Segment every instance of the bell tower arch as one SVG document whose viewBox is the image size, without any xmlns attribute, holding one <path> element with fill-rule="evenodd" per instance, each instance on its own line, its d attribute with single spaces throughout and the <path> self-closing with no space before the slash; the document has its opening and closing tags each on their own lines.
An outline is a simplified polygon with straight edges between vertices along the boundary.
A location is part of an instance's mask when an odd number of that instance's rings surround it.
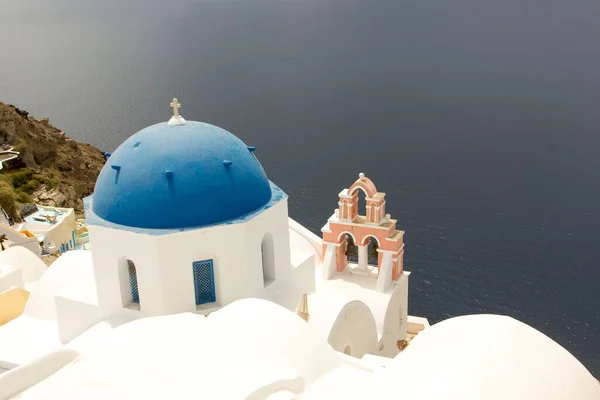
<svg viewBox="0 0 600 400">
<path fill-rule="evenodd" d="M 403 266 L 404 244 L 403 240 L 404 232 L 396 229 L 397 220 L 391 218 L 391 215 L 386 213 L 386 206 L 385 193 L 378 191 L 372 180 L 366 177 L 364 173 L 360 173 L 358 178 L 349 188 L 342 190 L 339 194 L 338 207 L 322 229 L 323 237 L 323 243 L 324 277 L 328 279 L 334 274 L 349 269 L 352 273 L 377 276 L 377 290 L 385 292 L 391 283 L 399 279 L 403 272 Z M 352 236 L 354 245 L 358 247 L 358 264 L 354 263 L 348 255 L 347 233 Z M 365 194 L 366 205 L 364 210 L 359 210 L 358 201 L 360 191 Z M 368 263 L 374 259 L 378 260 L 372 268 Z M 326 256 L 329 250 L 330 257 Z M 378 256 L 373 256 L 376 251 Z"/>
</svg>

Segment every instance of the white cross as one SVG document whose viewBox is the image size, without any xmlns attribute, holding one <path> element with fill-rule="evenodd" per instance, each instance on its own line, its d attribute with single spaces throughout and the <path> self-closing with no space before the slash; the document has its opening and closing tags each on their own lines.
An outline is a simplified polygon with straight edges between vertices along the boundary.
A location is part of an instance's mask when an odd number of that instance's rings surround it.
<svg viewBox="0 0 600 400">
<path fill-rule="evenodd" d="M 171 107 L 173 108 L 174 116 L 179 116 L 179 112 L 178 110 L 181 106 L 180 102 L 179 104 L 177 98 L 173 98 L 173 100 L 170 104 Z"/>
<path fill-rule="evenodd" d="M 169 127 L 170 126 L 185 125 L 186 123 L 185 119 L 180 115 L 178 110 L 181 106 L 182 105 L 178 102 L 177 98 L 173 98 L 172 103 L 171 101 L 170 105 L 173 109 L 173 115 L 168 122 Z"/>
</svg>

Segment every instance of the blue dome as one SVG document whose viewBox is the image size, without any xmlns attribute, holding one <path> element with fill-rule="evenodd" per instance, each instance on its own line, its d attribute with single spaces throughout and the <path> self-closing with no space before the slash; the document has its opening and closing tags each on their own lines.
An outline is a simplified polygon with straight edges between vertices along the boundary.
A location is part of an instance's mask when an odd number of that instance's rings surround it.
<svg viewBox="0 0 600 400">
<path fill-rule="evenodd" d="M 97 180 L 93 197 L 93 210 L 96 215 L 113 223 L 140 228 L 167 229 L 203 226 L 224 222 L 252 212 L 268 203 L 271 198 L 271 187 L 265 172 L 253 152 L 254 148 L 246 146 L 240 139 L 223 129 L 206 123 L 189 121 L 185 124 L 172 126 L 162 123 L 145 128 L 128 139 L 111 154 Z"/>
</svg>

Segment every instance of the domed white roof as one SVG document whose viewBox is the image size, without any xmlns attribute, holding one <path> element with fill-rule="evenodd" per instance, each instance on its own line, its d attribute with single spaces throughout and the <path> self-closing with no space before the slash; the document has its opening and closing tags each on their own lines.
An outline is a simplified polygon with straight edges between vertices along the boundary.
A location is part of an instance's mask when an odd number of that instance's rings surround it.
<svg viewBox="0 0 600 400">
<path fill-rule="evenodd" d="M 90 400 L 119 399 L 186 399 L 190 398 L 215 399 L 264 399 L 263 394 L 281 390 L 302 391 L 327 372 L 343 365 L 343 361 L 327 343 L 319 340 L 304 321 L 293 313 L 273 303 L 257 299 L 243 299 L 230 304 L 206 317 L 188 313 L 140 319 L 121 326 L 91 348 L 77 348 L 82 357 L 21 394 L 22 400 L 39 398 L 70 400 L 86 398 Z"/>
<path fill-rule="evenodd" d="M 28 289 L 30 285 L 35 283 L 40 278 L 47 268 L 43 261 L 30 250 L 21 246 L 13 246 L 3 251 L 0 251 L 0 282 L 3 276 L 6 276 L 16 270 L 20 270 L 23 282 L 27 286 L 23 288 Z M 0 291 L 7 289 L 9 287 L 3 287 L 0 283 Z"/>
<path fill-rule="evenodd" d="M 554 341 L 535 329 L 510 317 L 494 315 L 473 315 L 452 318 L 436 324 L 420 333 L 383 373 L 376 375 L 376 382 L 369 391 L 370 398 L 385 399 L 397 398 L 399 387 L 403 398 L 458 400 L 589 400 L 600 399 L 600 386 L 596 380 L 578 360 Z"/>
</svg>

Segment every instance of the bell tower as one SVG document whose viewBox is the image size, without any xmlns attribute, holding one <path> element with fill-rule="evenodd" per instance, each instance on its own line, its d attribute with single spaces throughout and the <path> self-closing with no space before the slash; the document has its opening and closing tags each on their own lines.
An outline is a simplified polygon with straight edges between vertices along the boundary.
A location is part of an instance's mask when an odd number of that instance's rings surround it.
<svg viewBox="0 0 600 400">
<path fill-rule="evenodd" d="M 338 207 L 322 229 L 323 241 L 324 278 L 329 279 L 336 272 L 341 272 L 350 267 L 352 273 L 377 276 L 377 290 L 385 292 L 392 282 L 398 280 L 403 273 L 403 265 L 404 245 L 403 241 L 404 231 L 396 229 L 396 220 L 391 218 L 391 214 L 386 214 L 386 206 L 385 193 L 378 192 L 374 183 L 361 172 L 358 179 L 348 188 L 343 190 L 339 193 Z M 364 193 L 366 202 L 365 210 L 358 210 L 358 200 L 360 192 Z M 371 260 L 376 260 L 373 266 L 368 265 Z M 357 264 L 352 263 L 356 255 L 358 260 Z M 360 211 L 365 212 L 361 216 Z"/>
</svg>

